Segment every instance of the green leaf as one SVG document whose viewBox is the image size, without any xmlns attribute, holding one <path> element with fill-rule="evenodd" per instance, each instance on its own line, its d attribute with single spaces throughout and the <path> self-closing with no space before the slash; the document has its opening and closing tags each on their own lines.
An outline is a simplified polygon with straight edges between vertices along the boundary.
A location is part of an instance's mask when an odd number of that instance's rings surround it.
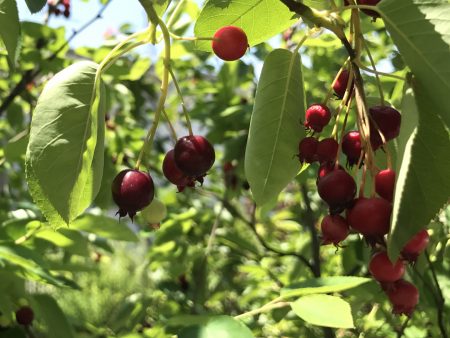
<svg viewBox="0 0 450 338">
<path fill-rule="evenodd" d="M 300 166 L 298 160 L 295 155 L 298 151 L 298 143 L 305 133 L 300 121 L 305 108 L 303 81 L 299 53 L 295 54 L 283 49 L 277 49 L 270 53 L 265 60 L 257 90 L 251 121 L 245 156 L 245 172 L 255 200 L 258 205 L 263 205 L 274 199 L 296 175 Z"/>
<path fill-rule="evenodd" d="M 172 0 L 139 0 L 139 1 L 143 7 L 147 14 L 150 20 L 151 14 L 149 14 L 150 9 L 153 5 L 153 8 L 157 15 L 161 17 L 164 13 L 169 5 L 171 1 Z"/>
<path fill-rule="evenodd" d="M 0 0 L 0 38 L 2 39 L 8 53 L 8 63 L 11 70 L 15 69 L 15 65 L 19 53 L 20 43 L 20 25 L 16 1 L 14 0 Z"/>
<path fill-rule="evenodd" d="M 55 300 L 51 296 L 43 294 L 38 294 L 34 295 L 33 294 L 34 306 L 39 317 L 42 318 L 46 325 L 47 331 L 45 336 L 49 338 L 59 338 L 63 337 L 68 338 L 74 338 L 75 336 L 72 328 L 68 320 Z"/>
<path fill-rule="evenodd" d="M 136 235 L 126 224 L 127 223 L 122 223 L 115 219 L 109 217 L 87 214 L 82 216 L 76 220 L 71 224 L 71 228 L 95 234 L 96 235 L 110 239 L 125 241 L 130 241 L 135 242 L 139 241 Z"/>
<path fill-rule="evenodd" d="M 235 337 L 244 338 L 252 338 L 254 337 L 250 329 L 240 322 L 229 316 L 215 316 L 207 319 L 206 322 L 190 326 L 183 329 L 178 333 L 178 338 L 237 338 Z"/>
<path fill-rule="evenodd" d="M 26 0 L 26 3 L 31 13 L 35 13 L 39 11 L 44 7 L 47 2 L 46 0 Z"/>
<path fill-rule="evenodd" d="M 195 36 L 200 37 L 212 37 L 219 28 L 230 25 L 237 26 L 243 29 L 247 36 L 249 45 L 252 46 L 263 42 L 281 32 L 290 26 L 298 20 L 293 18 L 293 14 L 280 0 L 247 0 L 245 1 L 231 0 L 225 2 L 222 0 L 209 0 L 202 10 L 194 28 Z M 211 51 L 211 41 L 197 41 L 196 45 L 198 49 L 206 51 Z"/>
<path fill-rule="evenodd" d="M 39 98 L 37 105 L 34 111 L 26 157 L 26 170 L 27 180 L 32 197 L 52 226 L 57 227 L 69 223 L 79 215 L 91 204 L 99 190 L 103 171 L 104 143 L 104 96 L 100 89 L 100 80 L 97 84 L 98 88 L 94 88 L 94 82 L 97 64 L 86 61 L 82 61 L 72 65 L 57 74 L 48 82 Z M 92 104 L 91 100 L 95 89 L 97 93 Z"/>
<path fill-rule="evenodd" d="M 330 293 L 339 292 L 354 288 L 371 281 L 371 279 L 367 278 L 347 276 L 335 276 L 331 277 L 327 277 L 311 279 L 296 283 L 282 288 L 281 292 L 281 296 L 284 298 L 320 293 Z"/>
<path fill-rule="evenodd" d="M 307 322 L 314 325 L 337 328 L 354 328 L 353 319 L 349 303 L 336 296 L 317 294 L 319 295 L 311 295 L 305 296 L 292 303 L 291 306 L 295 314 Z"/>
<path fill-rule="evenodd" d="M 435 112 L 445 121 L 448 128 L 450 124 L 450 106 L 447 95 L 450 91 L 450 3 L 445 0 L 430 0 L 426 1 L 420 0 L 386 0 L 378 4 L 387 28 L 406 63 L 411 69 L 415 76 L 415 80 L 434 105 L 440 108 Z"/>
<path fill-rule="evenodd" d="M 59 247 L 64 248 L 64 250 L 73 254 L 84 256 L 89 256 L 88 244 L 88 240 L 81 234 L 77 231 L 66 229 L 61 229 L 55 230 L 51 229 L 47 229 L 39 232 L 35 236 L 36 238 L 40 238 L 50 242 Z"/>
</svg>

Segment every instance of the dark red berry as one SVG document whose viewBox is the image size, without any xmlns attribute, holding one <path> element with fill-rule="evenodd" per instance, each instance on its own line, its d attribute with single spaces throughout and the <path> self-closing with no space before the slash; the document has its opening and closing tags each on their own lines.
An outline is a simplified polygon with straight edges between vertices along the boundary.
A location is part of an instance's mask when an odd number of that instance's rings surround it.
<svg viewBox="0 0 450 338">
<path fill-rule="evenodd" d="M 389 299 L 393 306 L 393 314 L 404 314 L 410 317 L 419 301 L 419 292 L 417 288 L 411 283 L 401 279 L 401 280 L 395 282 L 392 288 L 388 291 L 388 295 Z"/>
<path fill-rule="evenodd" d="M 119 211 L 117 212 L 122 218 L 128 214 L 132 219 L 137 211 L 141 210 L 151 203 L 154 197 L 154 185 L 151 177 L 148 173 L 135 170 L 127 169 L 120 172 L 114 179 L 112 183 L 112 195 L 115 202 L 119 207 Z"/>
<path fill-rule="evenodd" d="M 404 247 L 401 253 L 403 257 L 407 260 L 411 262 L 415 262 L 420 253 L 426 248 L 429 242 L 429 235 L 426 229 L 419 231 L 414 237 L 412 237 Z"/>
<path fill-rule="evenodd" d="M 328 215 L 323 218 L 321 223 L 322 239 L 322 244 L 332 244 L 337 245 L 342 241 L 346 239 L 349 233 L 349 227 L 346 221 L 342 216 L 338 215 Z"/>
<path fill-rule="evenodd" d="M 312 137 L 305 137 L 300 141 L 299 146 L 299 153 L 298 155 L 300 162 L 312 163 L 316 161 L 317 161 L 317 157 L 316 153 L 317 151 L 317 147 L 319 142 L 316 138 Z"/>
<path fill-rule="evenodd" d="M 31 325 L 34 319 L 34 313 L 31 307 L 27 306 L 22 306 L 21 308 L 17 310 L 15 314 L 17 323 L 24 326 L 28 326 Z"/>
<path fill-rule="evenodd" d="M 317 157 L 320 163 L 329 162 L 335 162 L 336 160 L 339 145 L 335 139 L 333 138 L 327 138 L 320 141 L 317 146 Z"/>
<path fill-rule="evenodd" d="M 225 26 L 216 31 L 213 37 L 212 46 L 213 51 L 217 56 L 223 60 L 228 61 L 232 61 L 240 59 L 246 52 L 248 46 L 248 42 L 247 37 L 245 33 L 241 28 L 233 26 Z"/>
<path fill-rule="evenodd" d="M 378 4 L 381 0 L 357 0 L 357 3 L 360 5 L 365 5 L 374 6 Z M 361 9 L 366 15 L 370 16 L 374 19 L 379 18 L 380 16 L 377 11 L 366 9 Z"/>
<path fill-rule="evenodd" d="M 311 129 L 317 132 L 321 132 L 324 126 L 328 124 L 331 118 L 331 113 L 328 107 L 322 104 L 312 104 L 306 111 L 305 118 L 305 122 L 304 124 L 306 128 Z"/>
<path fill-rule="evenodd" d="M 391 283 L 396 281 L 400 279 L 404 274 L 405 270 L 405 266 L 403 261 L 399 259 L 394 264 L 390 261 L 388 256 L 386 252 L 379 252 L 372 256 L 369 266 L 369 270 L 372 275 L 377 281 L 385 283 Z"/>
<path fill-rule="evenodd" d="M 379 196 L 391 202 L 393 198 L 393 194 L 395 186 L 395 177 L 396 175 L 394 170 L 389 169 L 385 169 L 380 171 L 375 177 L 375 189 Z"/>
<path fill-rule="evenodd" d="M 341 99 L 344 97 L 349 79 L 350 74 L 348 70 L 344 68 L 337 78 L 333 85 L 333 89 L 337 97 Z M 350 88 L 351 91 L 352 89 L 353 83 Z"/>
<path fill-rule="evenodd" d="M 376 127 L 377 125 L 379 129 L 383 134 L 386 142 L 395 138 L 399 135 L 400 131 L 401 119 L 401 114 L 395 109 L 391 107 L 385 106 L 374 106 L 369 109 L 369 113 L 371 118 L 370 123 L 370 137 L 372 148 L 375 150 L 379 148 L 382 144 L 382 139 Z"/>
<path fill-rule="evenodd" d="M 347 221 L 351 227 L 365 236 L 372 237 L 376 237 L 383 236 L 388 233 L 390 225 L 390 220 L 392 208 L 391 204 L 387 200 L 380 198 L 358 198 L 351 209 L 347 212 Z"/>
<path fill-rule="evenodd" d="M 336 165 L 333 163 L 329 162 L 325 162 L 320 165 L 318 172 L 317 183 L 322 178 L 327 175 L 331 172 L 335 170 L 344 170 L 344 169 L 340 164 L 336 169 Z"/>
<path fill-rule="evenodd" d="M 347 157 L 347 162 L 349 166 L 353 166 L 353 165 L 357 164 L 361 156 L 362 150 L 362 144 L 360 134 L 358 131 L 350 131 L 344 135 L 342 142 L 342 151 Z"/>
<path fill-rule="evenodd" d="M 193 178 L 189 177 L 180 170 L 177 166 L 175 162 L 174 155 L 174 150 L 172 149 L 167 152 L 163 161 L 162 167 L 164 176 L 166 177 L 168 181 L 177 186 L 179 192 L 183 191 L 186 186 L 194 187 L 195 183 Z"/>
<path fill-rule="evenodd" d="M 64 9 L 63 14 L 65 18 L 68 18 L 70 15 L 70 10 L 71 9 L 68 8 Z"/>
<path fill-rule="evenodd" d="M 213 146 L 209 143 L 207 139 L 201 136 L 195 135 L 191 135 L 180 138 L 177 142 L 174 149 L 174 157 L 176 165 L 183 173 L 190 177 L 198 178 L 204 176 L 212 166 L 215 160 L 215 154 Z"/>
<path fill-rule="evenodd" d="M 329 206 L 330 214 L 337 214 L 341 212 L 351 204 L 356 193 L 356 184 L 352 176 L 349 175 L 346 171 L 337 169 L 318 180 L 318 192 L 320 196 Z"/>
</svg>

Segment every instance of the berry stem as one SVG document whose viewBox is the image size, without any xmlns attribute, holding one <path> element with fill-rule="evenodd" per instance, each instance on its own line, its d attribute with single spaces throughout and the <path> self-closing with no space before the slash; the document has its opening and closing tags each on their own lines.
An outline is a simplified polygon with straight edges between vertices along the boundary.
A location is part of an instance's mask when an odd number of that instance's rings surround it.
<svg viewBox="0 0 450 338">
<path fill-rule="evenodd" d="M 186 121 L 187 126 L 189 133 L 190 136 L 194 135 L 193 134 L 192 125 L 190 121 L 189 114 L 186 107 L 181 90 L 177 81 L 174 73 L 172 69 L 170 68 L 169 67 L 169 72 L 170 74 L 176 89 L 178 95 L 180 99 L 181 105 Z"/>
<path fill-rule="evenodd" d="M 163 107 L 162 111 L 165 118 L 169 127 L 170 131 L 170 133 L 175 143 L 177 143 L 176 142 L 178 138 L 175 130 L 165 109 Z"/>
<path fill-rule="evenodd" d="M 216 40 L 212 37 L 183 37 L 175 34 L 171 32 L 170 31 L 170 36 L 175 40 L 192 41 L 209 41 Z"/>
<path fill-rule="evenodd" d="M 338 148 L 336 160 L 336 168 L 338 167 L 339 163 L 339 156 L 342 150 L 342 145 L 345 134 L 345 131 L 348 118 L 351 105 L 352 101 L 352 97 L 350 97 L 349 100 L 348 104 L 346 107 L 346 109 L 343 124 L 342 123 L 341 135 Z M 337 122 L 335 126 L 336 128 L 337 126 Z M 337 129 L 336 132 L 337 134 Z"/>
<path fill-rule="evenodd" d="M 260 313 L 267 312 L 274 309 L 279 308 L 285 307 L 290 305 L 290 303 L 281 301 L 274 302 L 273 301 L 266 304 L 261 307 L 244 313 L 236 316 L 235 315 L 234 319 L 241 319 L 245 317 L 252 316 Z"/>
<path fill-rule="evenodd" d="M 381 105 L 382 106 L 386 105 L 385 104 L 384 95 L 381 82 L 378 74 L 377 71 L 375 63 L 369 48 L 364 38 L 365 37 L 361 35 L 360 38 L 366 51 L 370 61 L 372 67 L 375 74 L 376 80 L 380 95 Z"/>
<path fill-rule="evenodd" d="M 175 20 L 181 11 L 184 4 L 186 0 L 180 0 L 173 10 L 170 16 L 167 21 L 167 25 L 166 23 L 167 28 L 171 28 L 171 27 L 175 22 Z"/>
<path fill-rule="evenodd" d="M 360 60 L 355 60 L 355 62 L 358 66 L 361 69 L 367 72 L 368 72 L 382 76 L 390 77 L 398 80 L 405 81 L 406 81 L 406 78 L 398 75 L 388 73 L 377 71 L 374 70 L 363 65 Z"/>
</svg>

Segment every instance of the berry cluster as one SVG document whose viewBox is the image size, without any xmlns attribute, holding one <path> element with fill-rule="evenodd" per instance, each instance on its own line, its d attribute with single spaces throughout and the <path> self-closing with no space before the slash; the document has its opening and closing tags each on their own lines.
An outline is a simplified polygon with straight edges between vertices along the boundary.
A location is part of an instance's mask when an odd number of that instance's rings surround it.
<svg viewBox="0 0 450 338">
<path fill-rule="evenodd" d="M 53 15 L 57 16 L 62 15 L 67 18 L 70 16 L 70 6 L 71 8 L 70 0 L 49 0 L 47 1 L 48 7 L 48 11 L 49 15 L 55 14 Z"/>
</svg>

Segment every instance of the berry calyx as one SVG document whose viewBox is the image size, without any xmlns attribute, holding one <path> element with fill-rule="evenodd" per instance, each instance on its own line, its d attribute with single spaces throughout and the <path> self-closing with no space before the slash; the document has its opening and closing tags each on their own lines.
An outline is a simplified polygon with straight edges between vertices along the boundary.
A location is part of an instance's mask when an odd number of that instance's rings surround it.
<svg viewBox="0 0 450 338">
<path fill-rule="evenodd" d="M 347 217 L 347 221 L 351 227 L 363 235 L 369 237 L 378 237 L 383 236 L 388 233 L 390 225 L 390 220 L 392 208 L 391 204 L 387 200 L 380 198 L 358 198 L 351 209 L 348 210 Z"/>
<path fill-rule="evenodd" d="M 328 124 L 331 118 L 331 113 L 329 109 L 326 105 L 320 104 L 312 104 L 306 111 L 305 118 L 305 122 L 304 124 L 306 128 L 311 129 L 317 132 L 321 132 L 324 126 Z"/>
<path fill-rule="evenodd" d="M 427 246 L 429 242 L 429 236 L 428 231 L 424 229 L 419 232 L 409 240 L 402 250 L 401 253 L 403 258 L 411 262 L 415 262 L 420 254 Z"/>
<path fill-rule="evenodd" d="M 401 279 L 404 274 L 405 270 L 405 265 L 403 261 L 399 259 L 394 264 L 390 261 L 388 256 L 386 252 L 379 252 L 373 255 L 369 264 L 369 270 L 373 277 L 378 281 L 384 283 L 391 283 Z"/>
<path fill-rule="evenodd" d="M 359 131 L 348 131 L 344 136 L 342 142 L 342 151 L 347 157 L 347 162 L 350 167 L 358 163 L 362 152 L 362 144 L 360 135 Z"/>
<path fill-rule="evenodd" d="M 388 292 L 388 297 L 393 306 L 393 314 L 404 314 L 410 317 L 419 301 L 419 292 L 417 288 L 411 283 L 401 279 L 395 282 L 393 286 Z"/>
<path fill-rule="evenodd" d="M 342 216 L 338 215 L 328 215 L 323 218 L 321 223 L 322 239 L 322 245 L 331 244 L 338 245 L 342 241 L 346 239 L 349 233 L 349 227 L 346 221 Z"/>
<path fill-rule="evenodd" d="M 356 184 L 352 176 L 343 170 L 336 169 L 321 178 L 318 182 L 318 192 L 321 198 L 328 204 L 331 215 L 338 214 L 341 212 L 351 204 L 356 193 Z"/>
<path fill-rule="evenodd" d="M 395 177 L 396 175 L 394 170 L 388 169 L 379 171 L 375 177 L 375 189 L 379 196 L 391 202 L 393 198 L 393 196 L 395 185 Z"/>
<path fill-rule="evenodd" d="M 344 97 L 349 79 L 350 74 L 348 70 L 347 69 L 343 69 L 337 78 L 333 85 L 333 90 L 338 98 L 341 99 Z M 351 85 L 350 90 L 352 90 L 352 86 Z"/>
<path fill-rule="evenodd" d="M 382 139 L 379 133 L 379 131 L 383 134 L 386 141 L 387 142 L 395 138 L 399 135 L 400 131 L 401 119 L 401 114 L 395 109 L 391 107 L 385 106 L 375 106 L 368 109 L 371 118 L 369 123 L 370 127 L 370 139 L 372 147 L 375 150 L 379 148 L 382 144 Z M 376 126 L 378 126 L 379 130 L 377 130 Z"/>
<path fill-rule="evenodd" d="M 317 147 L 319 142 L 316 138 L 312 137 L 304 137 L 299 143 L 299 153 L 298 155 L 300 162 L 312 163 L 316 161 L 317 161 Z"/>
<path fill-rule="evenodd" d="M 154 195 L 154 185 L 151 177 L 148 173 L 135 170 L 127 169 L 120 172 L 114 179 L 112 183 L 112 194 L 114 202 L 119 206 L 118 214 L 121 218 L 128 214 L 132 220 L 137 211 L 141 210 L 152 202 Z"/>
<path fill-rule="evenodd" d="M 213 146 L 209 143 L 207 139 L 198 135 L 189 135 L 178 139 L 174 148 L 174 159 L 177 167 L 186 175 L 197 179 L 203 177 L 212 166 L 215 160 L 215 154 Z"/>
<path fill-rule="evenodd" d="M 333 138 L 327 138 L 320 141 L 317 146 L 317 157 L 320 163 L 329 162 L 335 162 L 336 160 L 339 145 L 335 139 Z"/>
<path fill-rule="evenodd" d="M 34 319 L 34 313 L 31 307 L 27 306 L 22 306 L 22 307 L 18 309 L 15 313 L 17 323 L 24 326 L 28 326 L 31 325 Z"/>
<path fill-rule="evenodd" d="M 167 152 L 163 161 L 162 167 L 164 176 L 166 177 L 168 181 L 177 186 L 179 192 L 182 192 L 186 186 L 193 187 L 195 186 L 194 179 L 188 176 L 180 170 L 177 166 L 175 162 L 174 153 L 174 149 L 172 149 Z"/>
<path fill-rule="evenodd" d="M 248 46 L 248 42 L 247 37 L 245 33 L 241 28 L 233 26 L 225 26 L 216 31 L 213 37 L 212 46 L 213 51 L 217 56 L 223 60 L 228 61 L 232 61 L 240 59 L 246 52 Z"/>
</svg>

